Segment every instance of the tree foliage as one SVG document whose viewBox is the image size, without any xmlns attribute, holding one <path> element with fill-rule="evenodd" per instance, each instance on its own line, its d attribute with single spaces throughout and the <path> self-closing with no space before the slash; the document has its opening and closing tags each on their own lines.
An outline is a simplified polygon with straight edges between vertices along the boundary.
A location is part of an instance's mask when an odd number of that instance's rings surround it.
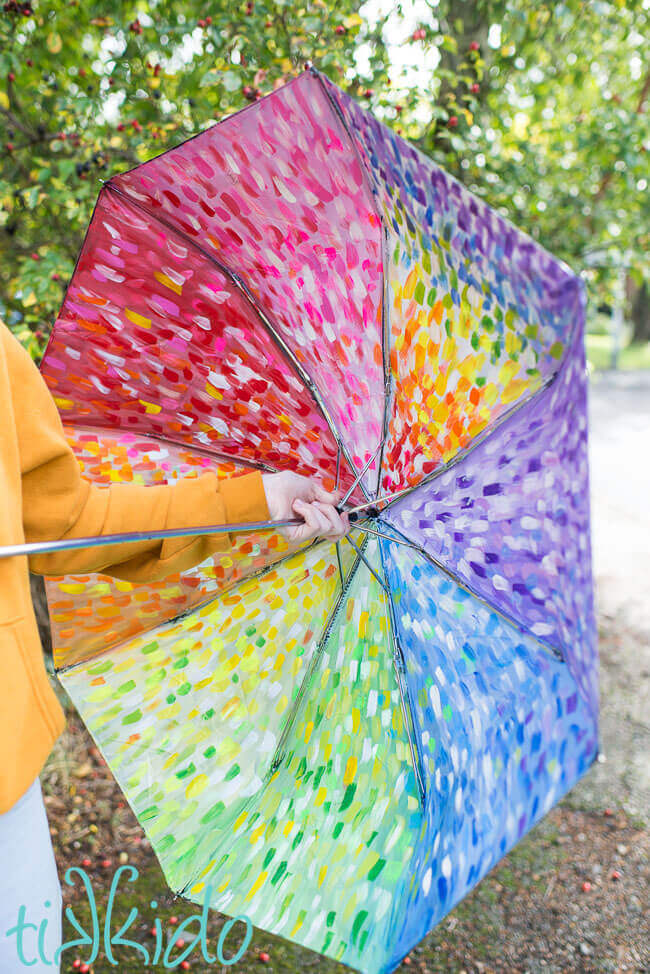
<svg viewBox="0 0 650 974">
<path fill-rule="evenodd" d="M 394 65 L 395 39 L 411 15 L 405 3 L 378 15 L 375 0 L 363 6 L 356 0 L 283 0 L 238 2 L 183 0 L 126 1 L 110 5 L 84 0 L 53 0 L 49 4 L 7 0 L 0 19 L 0 310 L 37 357 L 60 307 L 102 180 L 154 156 L 280 85 L 311 62 L 481 196 L 579 272 L 586 264 L 594 305 L 608 299 L 619 260 L 625 260 L 639 283 L 649 272 L 648 172 L 650 67 L 641 41 L 650 35 L 650 0 L 566 0 L 562 3 L 491 0 L 441 0 L 426 7 L 429 15 L 406 32 L 400 44 L 432 71 L 425 86 L 403 78 Z"/>
</svg>

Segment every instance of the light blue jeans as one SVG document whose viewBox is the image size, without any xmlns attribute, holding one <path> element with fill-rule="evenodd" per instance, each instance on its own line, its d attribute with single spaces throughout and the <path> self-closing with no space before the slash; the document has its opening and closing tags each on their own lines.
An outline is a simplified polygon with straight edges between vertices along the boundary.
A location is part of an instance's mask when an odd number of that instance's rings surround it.
<svg viewBox="0 0 650 974">
<path fill-rule="evenodd" d="M 34 974 L 57 974 L 60 965 L 53 963 L 54 953 L 61 943 L 62 931 L 61 924 L 62 902 L 61 891 L 39 779 L 37 779 L 9 811 L 0 815 L 0 974 L 18 974 L 22 971 Z"/>
</svg>

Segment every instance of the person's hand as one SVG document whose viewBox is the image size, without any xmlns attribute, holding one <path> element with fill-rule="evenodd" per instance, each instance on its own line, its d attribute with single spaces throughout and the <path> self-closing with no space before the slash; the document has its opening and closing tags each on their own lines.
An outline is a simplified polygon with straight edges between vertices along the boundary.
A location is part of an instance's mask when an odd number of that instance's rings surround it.
<svg viewBox="0 0 650 974">
<path fill-rule="evenodd" d="M 303 519 L 304 523 L 297 526 L 286 527 L 280 530 L 291 542 L 302 542 L 318 536 L 334 540 L 338 540 L 350 531 L 350 524 L 347 515 L 340 515 L 334 505 L 340 500 L 341 492 L 328 492 L 315 480 L 288 471 L 274 474 L 264 474 L 262 478 L 271 520 L 283 520 L 297 517 Z"/>
</svg>

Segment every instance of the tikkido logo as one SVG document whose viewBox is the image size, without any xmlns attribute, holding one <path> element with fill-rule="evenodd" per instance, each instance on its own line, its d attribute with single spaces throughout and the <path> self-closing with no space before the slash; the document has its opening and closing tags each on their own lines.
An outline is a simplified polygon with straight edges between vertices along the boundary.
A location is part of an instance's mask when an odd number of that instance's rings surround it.
<svg viewBox="0 0 650 974">
<path fill-rule="evenodd" d="M 80 965 L 76 960 L 74 966 L 86 971 L 97 960 L 102 943 L 107 962 L 114 966 L 125 962 L 116 960 L 113 950 L 117 947 L 130 949 L 139 953 L 144 967 L 161 963 L 165 969 L 189 968 L 188 959 L 198 946 L 206 963 L 232 966 L 242 958 L 252 941 L 253 927 L 248 916 L 240 915 L 227 921 L 222 928 L 216 947 L 216 956 L 209 953 L 207 926 L 212 889 L 210 885 L 206 886 L 201 915 L 190 916 L 168 931 L 165 945 L 161 918 L 155 917 L 151 928 L 156 940 L 152 955 L 146 946 L 125 936 L 137 920 L 140 911 L 133 906 L 127 918 L 116 933 L 112 930 L 114 905 L 120 879 L 124 875 L 128 882 L 135 882 L 139 875 L 137 868 L 127 865 L 116 869 L 110 888 L 102 931 L 95 896 L 90 879 L 82 867 L 70 867 L 63 878 L 68 886 L 75 887 L 74 873 L 79 876 L 85 888 L 90 914 L 90 932 L 84 928 L 70 906 L 65 909 L 66 918 L 81 937 L 63 943 L 55 952 L 53 961 L 45 956 L 44 945 L 48 919 L 44 919 L 38 924 L 28 921 L 26 905 L 19 906 L 16 925 L 6 931 L 6 938 L 16 937 L 17 960 L 25 967 L 32 967 L 40 960 L 43 965 L 56 967 L 65 951 L 90 948 L 90 954 Z M 232 957 L 224 957 L 224 944 L 233 927 L 240 921 L 246 926 L 242 944 Z M 182 936 L 189 933 L 192 938 L 187 944 Z M 152 899 L 150 906 L 155 910 L 159 904 Z M 199 931 L 192 931 L 191 926 L 197 923 Z M 181 951 L 173 958 L 174 947 Z M 44 906 L 51 907 L 47 900 Z"/>
</svg>

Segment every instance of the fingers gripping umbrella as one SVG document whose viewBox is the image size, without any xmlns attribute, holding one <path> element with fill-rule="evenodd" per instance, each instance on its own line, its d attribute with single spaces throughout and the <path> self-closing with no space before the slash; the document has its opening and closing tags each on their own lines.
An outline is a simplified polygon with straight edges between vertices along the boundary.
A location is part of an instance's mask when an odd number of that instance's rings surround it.
<svg viewBox="0 0 650 974">
<path fill-rule="evenodd" d="M 104 185 L 42 366 L 87 477 L 149 483 L 209 467 L 226 476 L 249 468 L 296 470 L 342 486 L 360 519 L 339 547 L 323 541 L 295 550 L 269 529 L 238 535 L 234 550 L 160 584 L 136 585 L 97 575 L 73 575 L 47 582 L 58 672 L 138 816 L 174 889 L 367 972 L 387 972 L 573 784 L 597 752 L 596 656 L 589 539 L 583 285 L 573 273 L 313 70 L 258 102 Z"/>
</svg>

